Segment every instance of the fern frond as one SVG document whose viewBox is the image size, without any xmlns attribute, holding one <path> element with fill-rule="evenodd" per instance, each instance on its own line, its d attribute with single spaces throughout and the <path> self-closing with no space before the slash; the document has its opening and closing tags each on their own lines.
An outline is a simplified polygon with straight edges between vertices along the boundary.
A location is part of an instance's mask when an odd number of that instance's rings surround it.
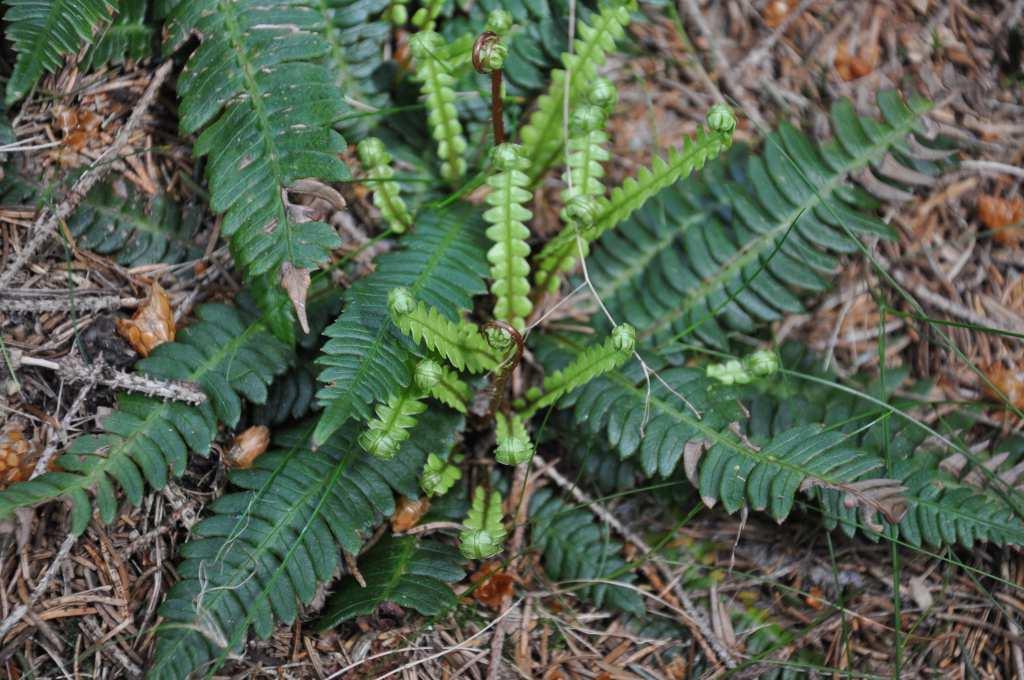
<svg viewBox="0 0 1024 680">
<path fill-rule="evenodd" d="M 384 538 L 360 560 L 360 571 L 365 574 L 365 587 L 352 577 L 348 577 L 341 582 L 337 590 L 327 601 L 325 611 L 318 624 L 320 630 L 332 628 L 354 617 L 375 613 L 382 603 L 393 603 L 428 616 L 438 615 L 457 605 L 457 599 L 447 583 L 460 581 L 464 576 L 458 551 L 442 543 L 409 536 Z"/>
<path fill-rule="evenodd" d="M 495 489 L 489 494 L 481 485 L 474 490 L 472 505 L 464 522 L 464 527 L 459 536 L 459 550 L 467 559 L 487 559 L 499 553 L 502 549 L 507 533 L 503 525 L 502 500 L 501 494 Z"/>
<path fill-rule="evenodd" d="M 424 466 L 420 480 L 421 489 L 429 496 L 444 496 L 462 476 L 460 469 L 433 453 L 430 453 Z"/>
<path fill-rule="evenodd" d="M 702 168 L 707 161 L 714 158 L 729 147 L 735 122 L 718 120 L 722 129 L 697 130 L 694 139 L 685 139 L 682 149 L 670 149 L 666 159 L 656 156 L 649 168 L 643 168 L 633 177 L 629 177 L 605 199 L 601 199 L 590 211 L 585 220 L 576 220 L 579 229 L 565 229 L 547 243 L 535 259 L 538 287 L 554 290 L 557 286 L 556 273 L 565 270 L 578 250 L 575 241 L 577 234 L 587 242 L 593 242 L 605 232 L 617 226 L 659 192 L 689 174 Z M 721 118 L 715 109 L 708 113 L 708 118 Z"/>
<path fill-rule="evenodd" d="M 317 395 L 325 410 L 313 438 L 319 444 L 351 418 L 369 419 L 371 405 L 400 391 L 411 379 L 410 366 L 417 351 L 394 323 L 388 311 L 388 295 L 395 287 L 407 287 L 413 296 L 421 298 L 449 322 L 457 321 L 463 312 L 471 307 L 473 296 L 484 293 L 486 270 L 482 222 L 471 208 L 461 206 L 441 211 L 426 211 L 418 216 L 416 229 L 402 240 L 402 248 L 379 258 L 375 272 L 357 282 L 347 291 L 344 311 L 324 333 L 329 337 L 317 362 L 322 368 L 319 379 L 323 385 Z"/>
<path fill-rule="evenodd" d="M 341 181 L 349 178 L 349 171 L 338 156 L 347 147 L 343 138 L 330 127 L 346 110 L 341 96 L 326 68 L 317 62 L 330 48 L 319 34 L 324 29 L 322 17 L 302 0 L 268 4 L 257 0 L 200 0 L 178 3 L 168 19 L 169 35 L 182 36 L 194 31 L 203 38 L 200 46 L 188 61 L 178 81 L 181 128 L 188 133 L 202 131 L 195 144 L 195 155 L 209 157 L 206 169 L 212 211 L 223 214 L 221 232 L 230 239 L 233 257 L 250 278 L 277 271 L 285 261 L 300 269 L 316 269 L 341 242 L 331 225 L 309 220 L 288 201 L 287 191 L 299 180 Z"/>
<path fill-rule="evenodd" d="M 360 436 L 358 441 L 362 448 L 376 457 L 389 459 L 397 453 L 402 443 L 409 437 L 411 428 L 416 424 L 416 418 L 428 408 L 423 401 L 426 391 L 440 380 L 441 366 L 430 360 L 423 360 L 416 368 L 413 384 L 401 392 L 390 396 L 385 403 L 378 404 L 376 408 L 376 417 L 367 423 L 367 428 Z"/>
<path fill-rule="evenodd" d="M 553 404 L 577 388 L 589 383 L 599 376 L 621 366 L 633 353 L 636 339 L 635 330 L 626 323 L 614 328 L 611 334 L 603 344 L 590 347 L 583 351 L 566 367 L 546 377 L 543 382 L 543 393 L 526 395 L 531 402 L 522 417 L 526 420 L 540 409 Z"/>
<path fill-rule="evenodd" d="M 568 143 L 567 168 L 563 176 L 566 186 L 561 195 L 564 204 L 568 206 L 573 199 L 580 195 L 598 198 L 603 197 L 605 189 L 602 180 L 604 173 L 602 163 L 610 159 L 610 155 L 605 147 L 608 142 L 608 136 L 604 129 L 606 121 L 606 115 L 599 106 L 591 104 L 577 109 L 572 115 L 570 126 L 571 135 Z M 569 220 L 569 216 L 564 209 L 561 216 L 564 222 Z M 605 87 L 595 86 L 598 92 L 606 91 Z"/>
<path fill-rule="evenodd" d="M 128 60 L 137 61 L 150 55 L 153 50 L 154 29 L 146 20 L 147 9 L 149 4 L 149 0 L 116 0 L 117 11 L 112 22 L 101 31 L 97 40 L 87 52 L 82 62 L 83 69 L 94 70 L 105 64 L 121 64 Z"/>
<path fill-rule="evenodd" d="M 553 494 L 550 489 L 544 488 L 534 492 L 530 500 L 529 516 L 532 527 L 531 536 L 532 542 L 542 554 L 545 574 L 557 581 L 613 580 L 628 584 L 636 579 L 621 556 L 622 544 L 610 537 L 606 527 L 594 521 L 593 516 L 585 510 L 571 506 Z M 606 605 L 624 611 L 640 615 L 646 612 L 641 595 L 631 589 L 604 583 L 585 585 L 570 583 L 570 587 L 579 587 L 579 593 L 599 607 Z"/>
<path fill-rule="evenodd" d="M 518 465 L 526 462 L 532 457 L 534 450 L 522 418 L 515 414 L 508 416 L 501 413 L 496 413 L 496 441 L 495 460 L 505 465 Z"/>
<path fill-rule="evenodd" d="M 432 136 L 437 143 L 437 153 L 442 162 L 440 175 L 451 184 L 457 183 L 466 172 L 466 162 L 463 156 L 467 147 L 455 106 L 455 78 L 446 68 L 444 39 L 434 31 L 426 30 L 418 33 L 410 39 L 410 48 L 416 63 L 416 78 L 421 84 L 428 115 L 428 123 Z"/>
<path fill-rule="evenodd" d="M 399 8 L 404 11 L 402 4 L 394 4 L 389 0 L 313 0 L 312 5 L 321 15 L 325 28 L 323 36 L 329 46 L 325 62 L 338 90 L 345 93 L 346 100 L 358 103 L 358 107 L 346 105 L 346 111 L 338 123 L 343 134 L 353 139 L 363 139 L 379 120 L 378 110 L 387 108 L 390 103 L 389 81 L 384 54 L 392 36 L 392 26 L 388 18 Z M 406 23 L 403 19 L 392 23 L 399 25 Z"/>
<path fill-rule="evenodd" d="M 77 53 L 83 46 L 91 43 L 96 28 L 109 20 L 114 4 L 108 0 L 4 0 L 7 10 L 4 16 L 7 37 L 12 43 L 17 56 L 14 68 L 6 87 L 5 105 L 9 106 L 26 95 L 45 72 L 53 72 L 61 65 L 64 56 Z"/>
<path fill-rule="evenodd" d="M 561 55 L 565 70 L 559 69 L 552 71 L 547 92 L 538 99 L 538 106 L 521 132 L 521 139 L 530 163 L 526 172 L 530 186 L 534 185 L 543 173 L 556 162 L 562 153 L 565 142 L 563 131 L 563 110 L 566 72 L 569 72 L 569 109 L 575 111 L 597 77 L 597 70 L 604 62 L 608 53 L 614 49 L 616 41 L 622 38 L 630 19 L 630 11 L 636 7 L 634 1 L 607 0 L 589 22 L 579 19 L 573 53 Z"/>
<path fill-rule="evenodd" d="M 181 580 L 172 587 L 159 611 L 166 621 L 158 632 L 155 659 L 148 675 L 158 680 L 183 678 L 199 668 L 211 673 L 231 655 L 241 652 L 250 628 L 264 639 L 273 632 L 276 619 L 290 624 L 298 614 L 298 602 L 309 604 L 319 584 L 329 581 L 340 564 L 340 550 L 356 555 L 374 527 L 395 511 L 394 494 L 415 498 L 418 494 L 418 474 L 429 451 L 449 447 L 463 419 L 438 411 L 425 414 L 415 436 L 406 441 L 399 455 L 387 462 L 365 455 L 355 442 L 356 427 L 349 426 L 314 451 L 307 450 L 308 428 L 281 436 L 276 443 L 281 448 L 261 455 L 249 469 L 231 471 L 228 479 L 243 490 L 226 494 L 211 504 L 213 514 L 192 528 L 192 539 L 181 548 L 185 559 L 178 569 Z"/>
<path fill-rule="evenodd" d="M 428 389 L 429 395 L 443 404 L 463 414 L 467 412 L 467 405 L 472 395 L 470 388 L 454 371 L 446 367 L 438 365 L 440 372 L 438 379 Z"/>
<path fill-rule="evenodd" d="M 412 218 L 407 207 L 401 197 L 398 183 L 393 180 L 394 172 L 390 165 L 391 158 L 380 139 L 370 136 L 358 143 L 357 149 L 370 188 L 373 192 L 373 201 L 394 233 L 403 233 L 412 223 Z"/>
<path fill-rule="evenodd" d="M 266 402 L 255 407 L 252 418 L 254 423 L 274 427 L 279 426 L 289 421 L 296 421 L 304 417 L 315 407 L 314 396 L 316 389 L 316 378 L 309 365 L 299 364 L 275 379 L 269 390 Z"/>
<path fill-rule="evenodd" d="M 479 372 L 491 370 L 502 360 L 474 324 L 464 321 L 452 321 L 444 316 L 438 309 L 428 306 L 422 301 L 416 302 L 408 288 L 394 288 L 388 295 L 388 309 L 397 328 L 417 342 L 443 357 L 456 368 L 461 371 Z"/>
<path fill-rule="evenodd" d="M 118 408 L 102 421 L 103 434 L 80 436 L 58 460 L 61 469 L 0 491 L 0 518 L 7 517 L 17 509 L 64 497 L 72 501 L 72 532 L 81 534 L 93 514 L 87 492 L 93 493 L 101 522 L 111 523 L 118 513 L 115 486 L 122 488 L 131 504 L 140 505 L 146 485 L 158 490 L 166 485 L 169 467 L 173 476 L 183 475 L 190 450 L 206 456 L 220 423 L 233 428 L 240 419 L 243 399 L 260 404 L 267 398 L 267 387 L 276 373 L 283 371 L 292 360 L 290 350 L 268 333 L 261 320 L 247 324 L 233 308 L 218 304 L 208 304 L 197 309 L 198 321 L 177 333 L 176 341 L 157 346 L 149 357 L 138 362 L 136 370 L 155 378 L 196 382 L 207 396 L 207 401 L 197 407 L 130 394 L 118 395 Z"/>
<path fill-rule="evenodd" d="M 684 181 L 662 191 L 646 207 L 600 240 L 587 264 L 594 284 L 612 314 L 635 325 L 643 336 L 694 334 L 702 342 L 725 349 L 727 330 L 749 332 L 788 313 L 803 313 L 803 305 L 792 289 L 822 291 L 839 263 L 834 254 L 855 253 L 858 244 L 847 235 L 892 237 L 893 231 L 875 218 L 877 203 L 854 182 L 875 160 L 888 158 L 923 172 L 938 172 L 935 162 L 914 160 L 913 155 L 934 157 L 934 152 L 917 142 L 913 133 L 928 103 L 915 98 L 905 105 L 895 92 L 879 94 L 880 108 L 889 112 L 884 123 L 852 116 L 846 106 L 837 105 L 832 125 L 866 144 L 848 149 L 837 141 L 816 145 L 787 123 L 769 136 L 759 157 L 738 149 L 723 163 L 710 163 L 698 181 Z"/>
<path fill-rule="evenodd" d="M 531 233 L 524 223 L 533 215 L 525 206 L 533 197 L 525 188 L 528 179 L 522 171 L 526 163 L 520 146 L 513 144 L 503 144 L 494 148 L 491 159 L 498 171 L 487 179 L 487 184 L 494 190 L 484 199 L 492 207 L 484 213 L 484 219 L 490 223 L 485 235 L 494 243 L 486 256 L 491 265 L 491 293 L 495 296 L 494 317 L 505 321 L 520 331 L 524 330 L 526 317 L 530 314 L 533 306 L 529 298 L 529 265 L 527 260 L 530 250 L 527 240 Z"/>
<path fill-rule="evenodd" d="M 110 183 L 97 185 L 85 198 L 67 222 L 70 233 L 75 237 L 77 246 L 114 259 L 121 265 L 132 267 L 146 264 L 165 263 L 174 264 L 199 255 L 201 249 L 192 241 L 200 226 L 199 211 L 186 207 L 183 211 L 174 200 L 164 195 L 159 195 L 152 200 L 131 188 L 120 188 Z"/>
</svg>

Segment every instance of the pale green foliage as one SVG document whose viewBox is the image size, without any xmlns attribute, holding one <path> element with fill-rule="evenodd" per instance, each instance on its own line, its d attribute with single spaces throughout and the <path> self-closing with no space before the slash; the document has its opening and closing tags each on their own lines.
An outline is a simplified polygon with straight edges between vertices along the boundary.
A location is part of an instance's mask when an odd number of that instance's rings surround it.
<svg viewBox="0 0 1024 680">
<path fill-rule="evenodd" d="M 446 318 L 437 310 L 428 306 L 423 302 L 416 302 L 407 288 L 396 288 L 389 293 L 388 304 L 392 319 L 397 327 L 404 333 L 443 357 L 457 369 L 478 372 L 491 370 L 499 363 L 500 358 L 473 324 L 462 322 L 454 322 Z"/>
<path fill-rule="evenodd" d="M 707 376 L 725 385 L 742 384 L 747 384 L 756 379 L 771 376 L 779 370 L 779 359 L 775 352 L 768 350 L 759 350 L 745 356 L 741 359 L 730 359 L 726 361 L 708 365 L 705 370 Z"/>
<path fill-rule="evenodd" d="M 601 375 L 619 367 L 628 359 L 634 350 L 636 341 L 635 329 L 627 324 L 620 324 L 614 328 L 611 334 L 602 344 L 590 347 L 580 353 L 568 366 L 544 378 L 542 393 L 526 394 L 531 402 L 523 416 L 525 418 L 532 416 L 537 410 L 556 403 L 561 397 Z"/>
<path fill-rule="evenodd" d="M 461 554 L 470 559 L 487 559 L 499 553 L 502 549 L 507 533 L 503 525 L 502 500 L 501 494 L 495 490 L 488 494 L 482 486 L 478 486 L 474 492 L 471 508 L 464 522 L 464 527 L 459 536 Z"/>
<path fill-rule="evenodd" d="M 516 414 L 508 416 L 499 412 L 496 416 L 496 439 L 495 460 L 505 465 L 518 465 L 528 461 L 532 456 L 534 449 L 522 418 Z"/>
<path fill-rule="evenodd" d="M 521 170 L 527 165 L 520 146 L 512 144 L 502 144 L 493 150 L 492 161 L 498 171 L 487 179 L 487 184 L 493 189 L 485 201 L 492 207 L 484 213 L 484 217 L 491 225 L 486 232 L 488 239 L 494 243 L 486 255 L 491 265 L 491 292 L 495 297 L 494 316 L 507 322 L 521 332 L 525 327 L 525 319 L 533 309 L 529 296 L 529 265 L 527 260 L 530 250 L 527 240 L 530 232 L 523 222 L 530 219 L 533 214 L 523 205 L 531 199 L 531 193 L 524 188 L 528 180 Z"/>
<path fill-rule="evenodd" d="M 378 404 L 375 409 L 376 417 L 367 423 L 367 429 L 359 436 L 358 441 L 363 449 L 375 456 L 384 459 L 392 458 L 398 451 L 401 445 L 409 436 L 410 429 L 415 426 L 417 416 L 425 411 L 427 406 L 423 399 L 425 395 L 424 389 L 421 385 L 422 374 L 430 371 L 422 371 L 417 368 L 415 383 L 401 393 L 390 396 L 386 403 Z"/>
<path fill-rule="evenodd" d="M 380 139 L 373 137 L 368 137 L 359 142 L 357 149 L 364 171 L 368 186 L 373 192 L 374 205 L 380 210 L 382 216 L 395 233 L 403 233 L 412 223 L 412 218 L 406 205 L 400 195 L 400 188 L 397 182 L 393 180 L 394 170 L 390 165 L 391 158 Z"/>
<path fill-rule="evenodd" d="M 441 372 L 438 380 L 428 390 L 429 395 L 449 407 L 461 413 L 467 413 L 467 404 L 471 396 L 470 388 L 455 372 L 447 367 L 439 366 Z"/>
<path fill-rule="evenodd" d="M 424 492 L 429 496 L 441 496 L 447 493 L 462 476 L 460 468 L 444 460 L 431 452 L 428 456 L 421 475 L 420 484 Z"/>
<path fill-rule="evenodd" d="M 441 174 L 451 184 L 458 182 L 466 172 L 466 162 L 463 156 L 467 147 L 455 105 L 455 77 L 450 73 L 444 59 L 445 51 L 444 38 L 430 30 L 424 30 L 410 38 L 410 46 L 416 65 L 416 78 L 421 84 L 428 115 L 428 125 L 437 144 L 437 153 L 442 162 Z"/>
<path fill-rule="evenodd" d="M 599 13 L 592 17 L 591 24 L 579 20 L 573 54 L 563 54 L 564 70 L 552 70 L 550 85 L 546 93 L 539 98 L 537 108 L 521 132 L 521 138 L 530 162 L 526 173 L 531 185 L 560 157 L 565 141 L 563 130 L 564 93 L 566 73 L 569 72 L 569 110 L 575 110 L 596 81 L 598 69 L 623 35 L 635 3 L 611 0 L 603 4 Z"/>
</svg>

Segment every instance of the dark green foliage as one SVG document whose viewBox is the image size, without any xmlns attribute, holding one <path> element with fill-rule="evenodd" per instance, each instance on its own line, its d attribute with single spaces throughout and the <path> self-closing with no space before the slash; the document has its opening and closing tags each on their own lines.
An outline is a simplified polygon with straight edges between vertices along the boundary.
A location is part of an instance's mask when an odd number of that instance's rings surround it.
<svg viewBox="0 0 1024 680">
<path fill-rule="evenodd" d="M 156 263 L 176 263 L 201 256 L 202 252 L 193 239 L 200 226 L 200 211 L 187 206 L 183 210 L 173 197 L 159 195 L 152 199 L 131 188 L 123 188 L 119 191 L 113 184 L 101 184 L 91 191 L 68 221 L 69 230 L 76 240 L 76 246 L 110 257 L 122 265 L 130 267 Z"/>
<path fill-rule="evenodd" d="M 438 212 L 426 212 L 417 217 L 414 232 L 404 239 L 400 250 L 380 258 L 375 273 L 359 281 L 347 291 L 345 310 L 325 332 L 328 339 L 317 362 L 324 367 L 318 379 L 324 384 L 317 396 L 325 409 L 313 438 L 319 443 L 353 417 L 363 421 L 371 417 L 373 404 L 401 391 L 411 381 L 410 360 L 420 352 L 396 327 L 388 312 L 388 295 L 394 287 L 407 287 L 417 299 L 429 304 L 453 322 L 472 305 L 472 297 L 486 291 L 483 280 L 487 272 L 482 222 L 473 209 L 463 206 Z"/>
<path fill-rule="evenodd" d="M 308 3 L 297 0 L 268 4 L 257 1 L 191 0 L 177 4 L 167 21 L 172 45 L 196 30 L 203 42 L 190 59 L 178 81 L 181 130 L 191 133 L 201 131 L 194 148 L 196 156 L 208 156 L 206 172 L 210 187 L 210 208 L 223 215 L 221 233 L 230 239 L 234 260 L 250 277 L 276 272 L 285 261 L 299 268 L 315 269 L 341 241 L 332 227 L 322 222 L 310 221 L 285 195 L 297 180 L 310 178 L 326 182 L 346 180 L 350 174 L 337 155 L 345 149 L 345 140 L 331 127 L 347 110 L 328 70 L 318 62 L 330 49 L 320 34 L 324 18 Z"/>
<path fill-rule="evenodd" d="M 324 36 L 330 47 L 326 61 L 337 87 L 349 100 L 373 109 L 384 109 L 390 105 L 389 89 L 392 69 L 384 61 L 384 49 L 391 39 L 392 26 L 381 16 L 390 5 L 392 0 L 313 0 L 312 6 L 323 15 L 325 25 Z M 358 143 L 380 119 L 363 107 L 353 106 L 345 102 L 346 110 L 338 124 L 342 132 Z"/>
<path fill-rule="evenodd" d="M 607 527 L 597 522 L 588 510 L 571 506 L 556 496 L 548 489 L 540 489 L 531 496 L 530 507 L 531 536 L 533 544 L 542 552 L 545 571 L 550 578 L 559 581 L 571 581 L 565 586 L 576 590 L 598 607 L 605 605 L 628 612 L 639 614 L 645 611 L 643 599 L 635 590 L 606 583 L 584 584 L 570 582 L 576 580 L 600 579 L 632 583 L 635 578 L 621 557 L 622 544 L 609 536 Z"/>
<path fill-rule="evenodd" d="M 116 488 L 121 488 L 130 502 L 139 506 L 147 485 L 158 490 L 167 483 L 169 467 L 173 476 L 180 476 L 185 470 L 189 450 L 206 455 L 221 423 L 230 428 L 239 422 L 243 399 L 262 404 L 274 375 L 284 370 L 292 359 L 289 350 L 270 335 L 260 321 L 247 323 L 234 309 L 220 304 L 207 304 L 196 310 L 199 320 L 178 333 L 175 342 L 162 344 L 136 366 L 137 372 L 165 380 L 185 380 L 199 384 L 208 399 L 199 406 L 129 394 L 119 394 L 118 407 L 102 423 L 103 434 L 81 436 L 73 441 L 67 452 L 58 459 L 61 471 L 47 473 L 34 480 L 12 486 L 0 493 L 0 518 L 9 516 L 17 509 L 64 497 L 72 502 L 72 532 L 83 533 L 93 513 L 88 493 L 93 493 L 101 522 L 110 523 L 116 518 L 118 504 Z"/>
<path fill-rule="evenodd" d="M 461 567 L 463 561 L 456 549 L 442 543 L 408 536 L 384 538 L 359 560 L 359 567 L 366 580 L 365 588 L 352 577 L 344 579 L 329 599 L 319 625 L 321 629 L 333 627 L 354 617 L 374 614 L 383 603 L 393 603 L 407 609 L 413 609 L 424 615 L 434 616 L 454 607 L 458 601 L 447 583 L 460 581 L 465 575 Z"/>
<path fill-rule="evenodd" d="M 153 52 L 154 29 L 152 23 L 147 21 L 147 10 L 149 6 L 149 0 L 117 0 L 117 13 L 111 23 L 102 29 L 96 42 L 89 50 L 83 59 L 83 68 L 90 70 L 96 69 L 106 64 L 120 64 L 128 60 L 138 60 L 148 56 Z"/>
<path fill-rule="evenodd" d="M 45 72 L 52 72 L 60 66 L 65 55 L 73 54 L 90 42 L 97 27 L 108 20 L 113 6 L 109 0 L 4 0 L 7 10 L 4 16 L 7 39 L 12 43 L 18 56 L 14 69 L 7 83 L 5 101 L 8 106 L 25 96 Z"/>
<path fill-rule="evenodd" d="M 695 340 L 725 349 L 728 331 L 752 333 L 788 313 L 800 313 L 805 308 L 797 291 L 814 292 L 826 289 L 839 262 L 836 255 L 858 252 L 858 244 L 848 235 L 892 237 L 892 230 L 875 218 L 878 202 L 851 178 L 867 166 L 881 167 L 899 182 L 924 183 L 938 170 L 934 163 L 912 156 L 933 157 L 942 153 L 922 146 L 914 132 L 930 103 L 916 98 L 905 105 L 896 93 L 886 92 L 878 97 L 886 122 L 855 116 L 848 101 L 833 106 L 833 126 L 838 139 L 816 146 L 787 122 L 767 138 L 759 155 L 738 148 L 724 161 L 711 162 L 697 181 L 683 181 L 665 190 L 621 226 L 601 237 L 588 264 L 598 291 L 616 317 L 634 324 L 642 336 Z M 882 191 L 872 183 L 868 189 Z"/>
<path fill-rule="evenodd" d="M 304 364 L 298 364 L 276 379 L 269 389 L 266 402 L 257 406 L 253 413 L 253 422 L 272 427 L 278 426 L 292 420 L 297 420 L 304 417 L 315 407 L 314 398 L 316 387 L 316 378 L 311 366 Z"/>
<path fill-rule="evenodd" d="M 418 495 L 418 476 L 429 452 L 447 448 L 463 422 L 458 415 L 436 409 L 423 416 L 415 436 L 406 441 L 399 455 L 386 462 L 364 454 L 355 441 L 359 429 L 354 424 L 338 432 L 315 452 L 307 449 L 311 423 L 278 439 L 278 449 L 258 457 L 250 469 L 231 472 L 230 482 L 244 490 L 227 494 L 212 504 L 213 514 L 194 527 L 191 541 L 181 548 L 185 560 L 178 569 L 181 579 L 170 591 L 159 612 L 166 620 L 158 636 L 154 664 L 148 675 L 153 678 L 182 678 L 212 663 L 215 669 L 228 655 L 242 650 L 250 626 L 263 639 L 272 633 L 276 619 L 291 624 L 300 613 L 299 603 L 310 604 L 320 584 L 330 580 L 340 564 L 341 549 L 356 555 L 372 528 L 395 510 L 394 493 L 414 498 Z"/>
</svg>

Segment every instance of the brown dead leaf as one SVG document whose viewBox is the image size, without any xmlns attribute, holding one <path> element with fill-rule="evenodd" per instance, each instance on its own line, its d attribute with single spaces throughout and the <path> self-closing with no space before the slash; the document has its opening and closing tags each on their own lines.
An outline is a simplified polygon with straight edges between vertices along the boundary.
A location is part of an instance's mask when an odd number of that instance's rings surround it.
<svg viewBox="0 0 1024 680">
<path fill-rule="evenodd" d="M 472 593 L 474 598 L 479 602 L 496 611 L 500 610 L 503 605 L 513 594 L 513 589 L 516 579 L 501 569 L 499 561 L 485 562 L 475 573 L 470 576 L 471 583 L 480 585 Z"/>
<path fill-rule="evenodd" d="M 844 81 L 849 81 L 861 78 L 871 73 L 876 65 L 878 57 L 877 47 L 867 46 L 863 47 L 856 53 L 851 53 L 846 41 L 841 41 L 837 48 L 834 60 L 835 69 Z"/>
<path fill-rule="evenodd" d="M 1017 247 L 1024 244 L 1024 204 L 1024 198 L 1017 196 L 1007 200 L 994 195 L 982 195 L 977 202 L 978 216 L 982 223 L 992 231 L 993 239 L 1000 244 L 1011 247 Z"/>
<path fill-rule="evenodd" d="M 30 476 L 33 468 L 31 460 L 32 448 L 30 442 L 25 439 L 23 431 L 20 426 L 10 426 L 0 433 L 0 490 L 10 484 L 27 480 Z"/>
<path fill-rule="evenodd" d="M 391 519 L 391 524 L 393 532 L 398 533 L 407 531 L 416 525 L 429 508 L 430 504 L 429 499 L 424 496 L 418 499 L 410 499 L 403 496 L 399 496 L 396 506 L 396 510 Z"/>
<path fill-rule="evenodd" d="M 796 4 L 795 0 L 770 0 L 766 5 L 763 11 L 763 16 L 765 24 L 771 28 L 776 28 L 785 20 Z"/>
<path fill-rule="evenodd" d="M 158 282 L 154 282 L 148 297 L 130 319 L 118 319 L 116 323 L 118 333 L 127 340 L 140 355 L 147 357 L 155 347 L 175 339 L 175 326 L 169 298 Z"/>
<path fill-rule="evenodd" d="M 1008 368 L 1000 362 L 981 367 L 981 371 L 985 374 L 992 386 L 987 383 L 983 384 L 982 389 L 986 396 L 995 401 L 1003 404 L 1005 399 L 1019 409 L 1024 409 L 1024 361 L 1014 369 Z"/>
<path fill-rule="evenodd" d="M 233 444 L 225 456 L 225 461 L 230 467 L 246 469 L 250 467 L 255 459 L 267 450 L 270 439 L 270 429 L 261 425 L 248 428 L 235 437 Z"/>
<path fill-rule="evenodd" d="M 296 268 L 291 262 L 285 261 L 281 267 L 280 282 L 291 300 L 301 327 L 304 333 L 309 334 L 309 326 L 306 311 L 306 300 L 311 281 L 310 270 L 303 268 Z"/>
</svg>

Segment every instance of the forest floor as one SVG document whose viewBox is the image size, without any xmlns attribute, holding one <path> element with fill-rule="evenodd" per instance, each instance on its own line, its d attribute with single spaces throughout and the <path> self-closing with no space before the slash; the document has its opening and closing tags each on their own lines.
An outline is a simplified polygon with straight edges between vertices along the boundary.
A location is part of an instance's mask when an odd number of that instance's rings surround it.
<svg viewBox="0 0 1024 680">
<path fill-rule="evenodd" d="M 910 196 L 890 195 L 882 212 L 901 238 L 874 247 L 874 263 L 859 255 L 847 258 L 833 290 L 775 328 L 777 341 L 799 340 L 820 354 L 840 377 L 897 365 L 933 382 L 924 419 L 934 419 L 965 402 L 989 401 L 972 433 L 976 445 L 1020 432 L 1023 423 L 994 400 L 992 383 L 1024 410 L 1024 90 L 1021 79 L 1024 2 L 773 0 L 682 1 L 645 11 L 649 21 L 633 23 L 631 48 L 607 67 L 623 94 L 611 125 L 614 182 L 694 130 L 711 104 L 724 97 L 742 114 L 737 139 L 754 143 L 780 120 L 790 120 L 820 139 L 831 135 L 827 115 L 831 102 L 849 96 L 861 113 L 873 113 L 875 92 L 889 87 L 918 92 L 937 102 L 927 125 L 957 141 L 961 163 Z M 316 633 L 297 623 L 249 645 L 246 656 L 220 672 L 228 677 L 477 678 L 689 678 L 698 673 L 701 646 L 685 630 L 674 582 L 685 582 L 691 598 L 709 604 L 714 635 L 740 653 L 775 647 L 765 661 L 718 675 L 755 678 L 791 665 L 794 676 L 994 678 L 1024 677 L 1023 563 L 1018 552 L 983 546 L 938 554 L 828 534 L 797 517 L 781 527 L 761 518 L 704 510 L 689 518 L 663 550 L 670 569 L 642 568 L 651 620 L 642 633 L 621 616 L 587 607 L 525 564 L 517 578 L 466 598 L 456 615 L 440 621 L 364 619 L 335 631 Z M 33 605 L 0 640 L 0 673 L 15 677 L 73 677 L 86 658 L 97 678 L 136 677 L 151 654 L 157 606 L 175 579 L 173 564 L 190 527 L 226 484 L 215 456 L 192 461 L 187 474 L 104 528 L 95 526 L 76 542 L 66 541 L 66 510 L 58 503 L 30 511 L 0 533 L 0 622 L 33 596 Z M 126 317 L 146 296 L 151 280 L 161 281 L 180 320 L 200 301 L 232 298 L 240 283 L 214 227 L 198 239 L 203 255 L 185 265 L 125 268 L 84 248 L 44 248 L 29 261 L 16 294 L 0 286 L 1 337 L 8 352 L 37 361 L 0 377 L 0 420 L 7 420 L 0 443 L 0 485 L 53 456 L 76 433 L 91 431 L 113 402 L 111 387 L 71 381 L 57 370 L 75 350 L 101 355 L 115 368 L 131 365 L 136 353 L 116 332 L 113 317 Z M 84 77 L 70 68 L 51 78 L 49 88 L 73 95 L 73 109 L 38 100 L 14 121 L 19 140 L 37 136 L 40 178 L 53 178 L 109 152 L 154 73 L 144 65 Z M 160 148 L 160 153 L 124 154 L 114 172 L 141 191 L 197 192 L 188 144 L 175 129 L 173 94 L 164 89 L 127 136 L 123 149 Z M 649 497 L 627 493 L 595 503 L 641 534 L 671 527 L 676 517 L 652 526 Z M 26 247 L 32 213 L 4 198 L 0 271 Z M 77 309 L 23 310 L 70 284 L 93 290 Z M 952 339 L 954 350 L 915 314 L 896 286 L 909 293 Z M 739 610 L 751 623 L 738 634 L 729 618 Z M 504 662 L 488 667 L 496 645 L 503 644 Z M 527 484 L 552 484 L 552 475 L 537 472 Z"/>
</svg>

